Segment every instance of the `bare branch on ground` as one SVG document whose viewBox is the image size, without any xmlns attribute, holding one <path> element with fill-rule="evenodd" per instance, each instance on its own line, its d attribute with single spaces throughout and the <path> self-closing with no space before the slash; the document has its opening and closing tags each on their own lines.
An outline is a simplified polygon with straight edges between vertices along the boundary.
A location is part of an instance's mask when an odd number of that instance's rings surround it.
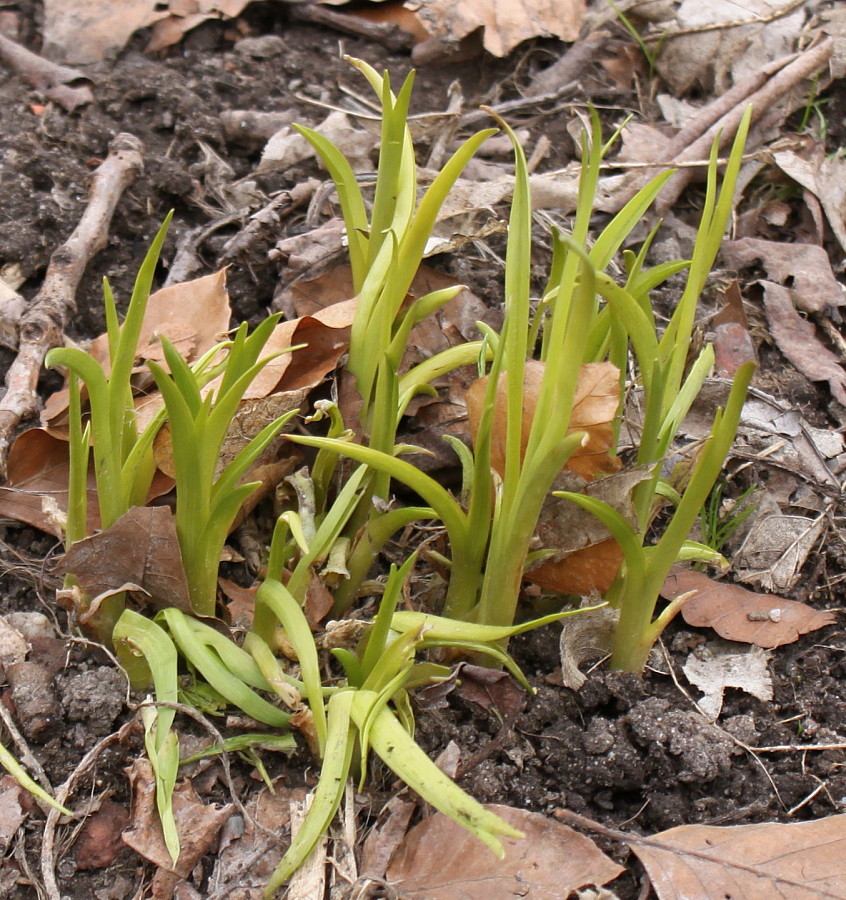
<svg viewBox="0 0 846 900">
<path fill-rule="evenodd" d="M 21 319 L 18 353 L 7 374 L 7 390 L 0 404 L 0 469 L 4 472 L 13 433 L 20 422 L 36 414 L 39 407 L 37 383 L 47 351 L 62 344 L 66 326 L 76 311 L 75 294 L 85 268 L 94 255 L 107 245 L 110 223 L 117 204 L 123 192 L 141 169 L 143 146 L 135 136 L 123 133 L 117 135 L 111 143 L 107 157 L 94 173 L 89 202 L 76 228 L 67 241 L 55 250 L 50 260 L 42 287 Z"/>
</svg>

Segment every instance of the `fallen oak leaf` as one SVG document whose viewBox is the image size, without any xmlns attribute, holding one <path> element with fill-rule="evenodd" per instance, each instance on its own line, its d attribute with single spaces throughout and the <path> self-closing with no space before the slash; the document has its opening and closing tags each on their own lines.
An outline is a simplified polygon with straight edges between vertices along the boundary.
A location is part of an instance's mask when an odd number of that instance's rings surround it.
<svg viewBox="0 0 846 900">
<path fill-rule="evenodd" d="M 545 561 L 524 572 L 524 579 L 547 590 L 563 594 L 583 596 L 600 595 L 605 593 L 611 586 L 616 578 L 623 561 L 623 552 L 615 538 L 609 537 L 604 540 L 585 548 L 573 552 L 562 559 Z"/>
<path fill-rule="evenodd" d="M 777 897 L 781 900 L 844 900 L 846 896 L 846 815 L 837 815 L 814 821 L 784 824 L 770 823 L 736 826 L 683 825 L 660 833 L 651 838 L 632 840 L 628 844 L 644 865 L 659 900 L 681 900 L 692 896 L 706 900 L 730 897 L 736 900 L 755 900 L 762 897 Z"/>
<path fill-rule="evenodd" d="M 832 394 L 842 405 L 846 406 L 846 372 L 840 364 L 839 358 L 818 339 L 814 323 L 801 318 L 793 304 L 792 293 L 789 289 L 768 281 L 762 281 L 764 307 L 771 333 L 777 346 L 792 364 L 811 381 L 828 381 Z"/>
<path fill-rule="evenodd" d="M 484 48 L 494 56 L 504 57 L 522 41 L 537 37 L 556 37 L 569 43 L 578 40 L 586 6 L 585 0 L 510 0 L 506 3 L 496 0 L 426 0 L 414 6 L 417 16 L 431 35 L 456 43 L 479 29 L 484 29 Z"/>
<path fill-rule="evenodd" d="M 612 363 L 585 363 L 581 368 L 574 394 L 568 434 L 578 431 L 586 431 L 586 441 L 570 458 L 564 468 L 579 475 L 589 482 L 599 475 L 620 471 L 621 461 L 609 453 L 613 440 L 613 422 L 617 412 L 620 395 L 619 370 Z M 505 467 L 505 440 L 507 413 L 506 373 L 502 373 L 497 384 L 491 439 L 491 467 L 502 477 Z M 521 454 L 525 451 L 534 417 L 545 369 L 544 363 L 530 359 L 526 364 L 523 389 Z M 466 395 L 470 434 L 475 444 L 487 390 L 488 376 L 483 376 L 472 383 Z"/>
<path fill-rule="evenodd" d="M 536 535 L 541 546 L 554 549 L 556 553 L 528 566 L 524 576 L 525 580 L 549 590 L 568 595 L 591 596 L 605 593 L 615 580 L 623 560 L 622 550 L 617 542 L 597 518 L 571 501 L 553 495 L 546 499 L 538 521 Z M 649 477 L 645 470 L 636 468 L 614 473 L 585 484 L 584 480 L 564 471 L 555 482 L 555 490 L 574 490 L 596 498 L 610 505 L 634 525 L 636 520 L 631 498 L 634 488 Z"/>
<path fill-rule="evenodd" d="M 821 312 L 846 304 L 846 294 L 834 275 L 828 255 L 822 247 L 811 244 L 787 243 L 748 237 L 724 243 L 720 249 L 721 258 L 727 266 L 738 270 L 751 268 L 758 265 L 765 271 L 768 280 L 789 289 L 791 298 L 795 306 L 807 312 Z"/>
<path fill-rule="evenodd" d="M 676 567 L 669 576 L 660 590 L 663 599 L 672 600 L 686 593 L 695 592 L 682 606 L 681 613 L 687 624 L 696 627 L 711 627 L 722 637 L 728 640 L 754 644 L 769 649 L 793 642 L 801 635 L 832 624 L 835 620 L 834 612 L 816 610 L 804 603 L 788 600 L 769 594 L 758 594 L 737 585 L 714 581 L 702 572 Z"/>
<path fill-rule="evenodd" d="M 133 795 L 132 826 L 122 834 L 123 841 L 137 853 L 159 867 L 153 880 L 152 897 L 156 900 L 170 900 L 177 884 L 188 877 L 200 858 L 210 849 L 221 828 L 236 809 L 231 803 L 221 807 L 203 804 L 187 778 L 177 784 L 173 792 L 173 811 L 180 843 L 180 856 L 175 866 L 165 845 L 155 802 L 156 787 L 151 765 L 146 759 L 136 759 L 128 769 Z"/>
<path fill-rule="evenodd" d="M 106 530 L 76 543 L 66 553 L 62 562 L 63 570 L 73 573 L 82 592 L 93 598 L 124 589 L 128 584 L 135 585 L 147 595 L 151 605 L 159 609 L 173 606 L 186 612 L 192 611 L 173 514 L 168 507 L 133 507 Z"/>
<path fill-rule="evenodd" d="M 0 514 L 30 525 L 61 539 L 64 535 L 63 517 L 67 504 L 69 453 L 67 442 L 54 436 L 41 428 L 33 428 L 20 434 L 12 446 L 9 456 L 6 482 L 0 489 Z M 96 481 L 92 462 L 89 468 L 87 490 L 87 519 L 89 532 L 99 528 L 100 523 Z M 173 480 L 161 472 L 156 472 L 148 494 L 148 502 L 165 494 L 173 488 Z"/>
<path fill-rule="evenodd" d="M 173 343 L 187 363 L 191 363 L 222 340 L 228 328 L 232 313 L 225 281 L 226 269 L 209 275 L 163 288 L 149 296 L 139 335 L 136 361 L 151 359 L 164 365 L 161 337 L 165 336 Z M 55 436 L 67 440 L 67 420 L 68 390 L 64 388 L 47 398 L 41 417 L 42 424 Z M 95 338 L 87 348 L 88 354 L 109 374 L 111 369 L 108 342 L 108 335 L 104 333 Z M 140 408 L 148 411 L 139 417 L 139 428 L 144 426 L 150 412 L 154 413 L 161 403 L 151 404 L 147 398 Z"/>
<path fill-rule="evenodd" d="M 478 841 L 462 827 L 441 813 L 436 813 L 411 830 L 393 856 L 386 875 L 388 881 L 406 900 L 489 900 L 493 897 L 531 897 L 535 900 L 557 900 L 586 885 L 606 883 L 624 872 L 623 868 L 608 857 L 587 837 L 541 814 L 499 805 L 486 805 L 487 808 L 524 833 L 523 839 L 502 838 L 505 855 L 500 861 L 490 853 L 480 852 Z"/>
</svg>

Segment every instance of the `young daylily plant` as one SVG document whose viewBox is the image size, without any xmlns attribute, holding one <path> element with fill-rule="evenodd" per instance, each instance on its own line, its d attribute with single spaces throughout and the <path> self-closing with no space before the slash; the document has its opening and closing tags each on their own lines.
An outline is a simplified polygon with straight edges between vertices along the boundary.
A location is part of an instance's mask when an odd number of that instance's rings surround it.
<svg viewBox="0 0 846 900">
<path fill-rule="evenodd" d="M 440 209 L 461 171 L 492 130 L 481 131 L 462 144 L 418 201 L 417 169 L 407 118 L 413 80 L 410 76 L 395 96 L 388 78 L 353 60 L 379 97 L 383 112 L 379 169 L 370 210 L 343 152 L 314 131 L 299 129 L 318 151 L 335 181 L 346 227 L 357 304 L 347 364 L 362 401 L 357 440 L 334 404 L 322 401 L 308 421 L 327 421 L 327 436 L 289 435 L 288 440 L 317 449 L 308 472 L 292 478 L 297 499 L 277 519 L 251 625 L 241 645 L 215 621 L 220 553 L 238 510 L 258 485 L 240 481 L 297 412 L 289 410 L 257 433 L 222 467 L 221 448 L 248 386 L 270 358 L 261 354 L 279 317 L 269 317 L 250 335 L 246 327 L 190 365 L 163 339 L 164 363 L 147 363 L 164 402 L 153 422 L 139 434 L 129 382 L 147 296 L 167 224 L 160 230 L 142 267 L 125 322 L 119 326 L 113 300 L 106 290 L 110 372 L 79 350 L 53 350 L 48 362 L 70 369 L 71 463 L 68 544 L 85 536 L 85 476 L 92 451 L 104 529 L 147 496 L 154 468 L 153 438 L 167 420 L 176 488 L 176 530 L 189 589 L 190 609 L 165 606 L 151 620 L 126 607 L 122 595 L 96 610 L 102 636 L 112 640 L 135 685 L 153 686 L 157 702 L 144 709 L 145 744 L 153 771 L 166 846 L 175 861 L 180 851 L 171 798 L 180 763 L 173 725 L 182 669 L 192 674 L 205 696 L 236 707 L 261 725 L 286 732 L 296 725 L 322 766 L 312 806 L 265 891 L 270 898 L 300 865 L 334 817 L 349 775 L 365 778 L 371 749 L 401 780 L 500 854 L 502 837 L 520 834 L 469 796 L 437 768 L 414 741 L 410 689 L 449 677 L 449 668 L 418 656 L 435 647 L 487 659 L 530 687 L 505 647 L 513 635 L 580 612 L 573 609 L 518 624 L 518 600 L 527 569 L 557 551 L 537 544 L 538 524 L 551 493 L 590 512 L 617 543 L 624 563 L 607 578 L 607 600 L 621 612 L 611 664 L 639 672 L 653 642 L 679 606 L 672 604 L 655 617 L 657 593 L 668 569 L 679 558 L 714 559 L 717 555 L 687 538 L 734 438 L 752 367 L 742 367 L 684 486 L 675 490 L 661 480 L 661 464 L 714 359 L 709 348 L 687 369 L 695 309 L 726 227 L 748 122 L 744 119 L 719 188 L 714 150 L 703 218 L 692 259 L 644 268 L 650 237 L 638 255 L 625 250 L 626 280 L 620 285 L 605 271 L 672 173 L 653 178 L 612 220 L 587 249 L 603 147 L 597 114 L 583 143 L 583 175 L 571 234 L 557 233 L 548 285 L 536 304 L 531 301 L 531 201 L 526 157 L 509 126 L 497 119 L 514 144 L 516 169 L 506 257 L 504 322 L 500 333 L 480 324 L 481 340 L 449 349 L 398 375 L 412 327 L 457 294 L 459 286 L 409 300 L 408 293 Z M 325 571 L 332 571 L 335 616 L 350 609 L 381 547 L 399 528 L 421 519 L 438 520 L 448 535 L 450 558 L 439 558 L 448 575 L 441 616 L 399 609 L 401 591 L 417 563 L 417 553 L 390 569 L 372 621 L 363 623 L 357 639 L 333 651 L 337 670 L 330 680 L 304 608 L 309 587 Z M 441 375 L 467 364 L 478 366 L 471 445 L 453 440 L 465 478 L 459 498 L 417 468 L 395 436 L 411 399 Z M 556 479 L 568 468 L 589 483 L 621 468 L 615 447 L 631 351 L 645 411 L 629 514 L 591 494 L 556 490 Z M 649 296 L 655 287 L 687 268 L 687 288 L 660 338 Z M 584 415 L 585 384 L 594 378 L 604 386 L 598 421 Z M 647 541 L 657 510 L 668 498 L 676 505 L 669 524 L 653 547 Z M 392 478 L 419 495 L 422 505 L 403 508 L 389 506 Z M 81 382 L 90 400 L 90 421 L 83 426 Z M 341 455 L 354 464 L 339 478 Z M 267 735 L 243 735 L 246 747 Z M 281 658 L 283 644 L 296 669 Z"/>
<path fill-rule="evenodd" d="M 655 622 L 652 618 L 661 582 L 678 559 L 717 559 L 712 552 L 687 540 L 699 509 L 717 477 L 733 437 L 752 369 L 741 368 L 725 413 L 718 413 L 712 434 L 668 530 L 656 548 L 643 547 L 656 511 L 672 491 L 659 475 L 664 456 L 713 363 L 713 348 L 706 346 L 688 373 L 685 366 L 697 306 L 726 228 L 749 121 L 748 111 L 737 134 L 721 187 L 717 178 L 717 142 L 712 153 L 705 206 L 691 262 L 670 262 L 646 271 L 644 261 L 654 230 L 639 254 L 626 253 L 627 281 L 621 286 L 604 271 L 673 172 L 660 174 L 627 203 L 586 250 L 604 145 L 595 112 L 591 134 L 584 140 L 582 178 L 572 234 L 557 233 L 549 283 L 533 315 L 530 300 L 531 204 L 528 174 L 523 152 L 506 122 L 498 121 L 514 142 L 516 169 L 506 260 L 504 324 L 500 335 L 481 325 L 485 340 L 442 353 L 397 379 L 395 345 L 367 343 L 368 370 L 386 386 L 377 393 L 384 420 L 395 422 L 416 390 L 430 390 L 431 379 L 467 361 L 471 350 L 482 368 L 490 361 L 474 432 L 474 454 L 454 440 L 465 474 L 463 503 L 401 456 L 406 448 L 376 442 L 358 443 L 340 432 L 325 438 L 297 436 L 290 439 L 361 462 L 413 489 L 445 527 L 452 548 L 444 615 L 481 624 L 508 625 L 514 621 L 527 563 L 540 555 L 532 547 L 541 512 L 558 476 L 591 443 L 574 408 L 580 381 L 591 365 L 613 366 L 619 386 L 610 420 L 622 416 L 624 375 L 632 347 L 644 396 L 645 420 L 636 462 L 645 472 L 631 492 L 637 526 L 603 501 L 570 492 L 556 493 L 598 516 L 622 550 L 623 566 L 607 597 L 621 612 L 611 665 L 640 672 L 652 644 L 679 607 L 671 605 Z M 663 336 L 659 337 L 649 294 L 655 287 L 687 268 L 687 285 Z M 540 375 L 530 414 L 527 394 L 529 358 L 539 344 Z M 351 359 L 362 333 L 353 328 Z M 606 464 L 615 446 L 605 443 Z"/>
</svg>

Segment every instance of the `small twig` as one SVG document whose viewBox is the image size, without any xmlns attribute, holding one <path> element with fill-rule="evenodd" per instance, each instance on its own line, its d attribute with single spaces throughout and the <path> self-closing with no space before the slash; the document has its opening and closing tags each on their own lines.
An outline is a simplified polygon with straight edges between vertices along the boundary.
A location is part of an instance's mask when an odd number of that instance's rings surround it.
<svg viewBox="0 0 846 900">
<path fill-rule="evenodd" d="M 21 762 L 25 764 L 41 785 L 48 793 L 52 793 L 53 789 L 48 777 L 37 759 L 32 753 L 24 737 L 17 728 L 10 712 L 6 707 L 4 703 L 0 702 L 0 717 L 17 749 Z"/>
<path fill-rule="evenodd" d="M 773 745 L 754 748 L 756 753 L 764 753 L 806 751 L 829 751 L 846 750 L 846 742 L 842 743 L 833 743 L 802 745 L 800 744 L 792 745 Z"/>
<path fill-rule="evenodd" d="M 0 405 L 0 469 L 4 474 L 13 432 L 21 421 L 34 415 L 38 410 L 37 384 L 46 352 L 62 343 L 66 326 L 76 310 L 75 293 L 86 266 L 92 257 L 107 245 L 109 228 L 115 208 L 123 192 L 141 168 L 143 145 L 133 136 L 122 132 L 111 142 L 108 155 L 95 172 L 89 202 L 74 232 L 52 255 L 41 289 L 22 318 L 18 353 L 7 374 L 7 390 Z"/>
<path fill-rule="evenodd" d="M 61 815 L 58 809 L 51 807 L 48 813 L 42 837 L 41 854 L 41 874 L 47 894 L 56 900 L 61 896 L 59 891 L 55 873 L 56 861 L 55 845 L 57 824 Z M 75 784 L 93 765 L 104 750 L 113 743 L 122 741 L 127 732 L 132 726 L 131 722 L 101 740 L 85 755 L 64 783 L 56 792 L 55 797 L 60 806 L 65 806 Z"/>
<path fill-rule="evenodd" d="M 6 37 L 0 34 L 0 62 L 18 74 L 36 89 L 42 91 L 47 98 L 56 102 L 69 112 L 94 100 L 89 80 L 81 73 L 74 69 L 54 63 L 32 52 Z"/>
<path fill-rule="evenodd" d="M 797 804 L 786 812 L 786 816 L 792 816 L 810 802 L 822 791 L 826 789 L 825 782 L 820 781 L 816 788 Z"/>
</svg>

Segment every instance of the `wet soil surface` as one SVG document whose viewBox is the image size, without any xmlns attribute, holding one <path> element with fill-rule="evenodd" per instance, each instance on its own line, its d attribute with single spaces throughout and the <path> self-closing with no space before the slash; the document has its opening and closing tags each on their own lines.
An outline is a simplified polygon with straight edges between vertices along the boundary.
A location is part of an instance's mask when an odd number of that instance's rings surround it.
<svg viewBox="0 0 846 900">
<path fill-rule="evenodd" d="M 517 638 L 513 652 L 538 689 L 508 731 L 495 716 L 453 696 L 443 709 L 427 709 L 418 716 L 418 740 L 434 756 L 453 740 L 474 766 L 460 781 L 477 799 L 546 812 L 565 807 L 615 827 L 647 834 L 685 823 L 733 824 L 811 819 L 846 811 L 846 753 L 842 750 L 802 753 L 802 743 L 843 743 L 846 718 L 846 636 L 838 625 L 806 636 L 772 654 L 773 702 L 729 689 L 718 725 L 705 720 L 676 680 L 687 654 L 705 639 L 677 624 L 667 632 L 664 648 L 642 678 L 596 669 L 578 693 L 556 684 L 558 628 Z M 276 36 L 263 50 L 234 40 L 230 27 L 208 22 L 159 59 L 143 55 L 143 34 L 114 61 L 90 67 L 96 102 L 69 115 L 56 106 L 34 111 L 39 95 L 0 69 L 0 265 L 19 264 L 27 297 L 36 292 L 50 255 L 76 226 L 85 205 L 89 178 L 116 133 L 131 132 L 145 143 L 145 170 L 120 200 L 108 247 L 93 260 L 80 287 L 71 338 L 83 340 L 103 331 L 100 280 L 107 274 L 118 297 L 126 298 L 149 242 L 169 208 L 177 211 L 162 259 L 170 260 L 187 230 L 230 212 L 211 189 L 214 154 L 231 167 L 230 181 L 250 175 L 261 195 L 270 196 L 320 174 L 311 163 L 281 172 L 254 175 L 260 147 L 226 139 L 220 119 L 225 110 L 294 111 L 296 120 L 312 124 L 325 117 L 325 105 L 342 105 L 342 87 L 355 82 L 338 49 L 390 70 L 397 81 L 411 69 L 409 59 L 371 43 L 285 20 L 283 8 L 258 4 L 241 19 L 247 32 Z M 34 638 L 30 661 L 7 677 L 3 698 L 53 786 L 62 783 L 97 742 L 131 720 L 123 676 L 97 647 L 65 635 L 66 623 L 53 598 L 57 580 L 46 561 L 58 552 L 51 538 L 9 521 L 0 530 L 0 614 L 36 610 L 54 627 L 46 637 Z M 513 97 L 514 71 L 545 65 L 554 49 L 539 42 L 516 58 L 420 69 L 413 112 L 444 109 L 450 82 L 459 78 L 468 106 Z M 150 870 L 127 848 L 102 868 L 80 869 L 73 829 L 60 827 L 57 872 L 60 895 L 75 900 L 133 897 Z M 280 238 L 307 228 L 302 213 L 283 222 L 283 230 L 230 268 L 228 283 L 236 318 L 256 321 L 271 306 L 282 268 L 259 253 Z M 75 797 L 106 798 L 128 810 L 129 788 L 123 770 L 143 749 L 137 726 L 106 748 L 76 786 Z M 0 895 L 12 900 L 36 899 L 43 815 L 36 808 L 7 848 L 0 872 Z M 822 547 L 809 578 L 817 608 L 842 607 L 842 588 L 825 588 L 840 567 L 834 534 L 828 551 Z M 501 272 L 472 251 L 461 261 L 461 278 L 494 305 Z M 562 165 L 567 147 L 566 110 L 528 123 L 551 137 L 556 150 L 546 164 Z M 222 245 L 245 224 L 237 215 L 199 248 L 206 272 L 214 271 Z M 309 758 L 303 751 L 286 764 L 267 754 L 269 774 L 303 785 Z M 26 7 L 19 20 L 21 40 L 38 50 L 37 18 Z M 635 868 L 614 885 L 620 897 L 636 897 L 640 888 Z M 255 790 L 249 767 L 235 762 L 236 786 Z M 208 801 L 227 802 L 226 790 L 209 780 Z M 792 751 L 756 753 L 755 748 L 790 744 Z M 373 816 L 387 794 L 369 798 Z M 828 424 L 819 399 L 814 419 Z M 805 400 L 824 397 L 806 384 Z M 195 873 L 201 897 L 205 868 Z"/>
</svg>

